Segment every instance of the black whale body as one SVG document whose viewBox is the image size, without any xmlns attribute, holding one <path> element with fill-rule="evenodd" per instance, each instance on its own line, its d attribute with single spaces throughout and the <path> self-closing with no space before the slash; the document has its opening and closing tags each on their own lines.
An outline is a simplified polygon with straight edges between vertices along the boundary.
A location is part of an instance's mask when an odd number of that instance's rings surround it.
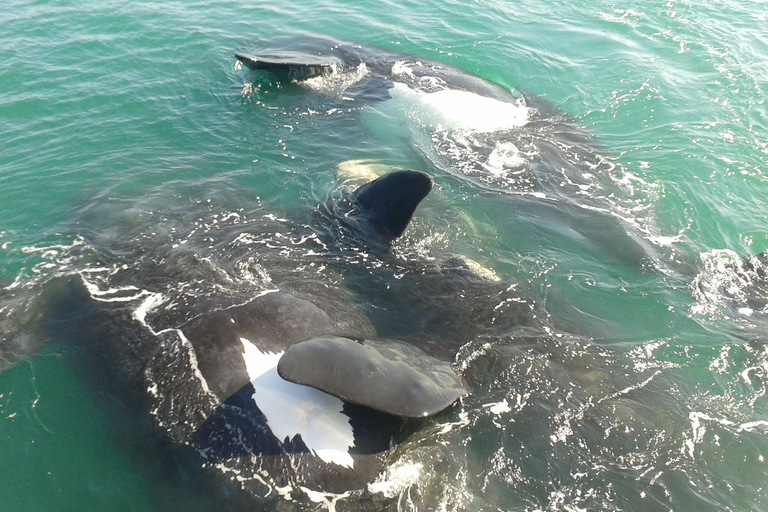
<svg viewBox="0 0 768 512">
<path fill-rule="evenodd" d="M 406 55 L 392 54 L 376 49 L 320 37 L 301 37 L 275 43 L 269 43 L 267 47 L 250 52 L 239 52 L 234 56 L 249 69 L 286 73 L 290 79 L 303 80 L 314 77 L 351 71 L 363 66 L 368 73 L 363 78 L 336 91 L 362 101 L 383 101 L 390 97 L 389 92 L 396 82 L 404 82 L 412 87 L 425 90 L 450 89 L 472 92 L 504 102 L 515 102 L 520 99 L 511 96 L 509 90 L 458 68 Z M 412 73 L 398 74 L 394 66 L 405 59 L 411 66 Z M 526 95 L 527 99 L 541 108 L 550 109 L 546 103 Z"/>
<path fill-rule="evenodd" d="M 135 264 L 134 271 L 122 276 L 120 269 L 103 281 L 98 271 L 80 270 L 51 279 L 31 304 L 36 310 L 34 318 L 26 320 L 25 329 L 42 337 L 66 342 L 73 362 L 107 404 L 121 437 L 142 445 L 144 437 L 153 438 L 183 466 L 204 466 L 211 483 L 228 477 L 257 497 L 293 492 L 294 499 L 299 488 L 338 493 L 362 489 L 377 477 L 386 461 L 388 451 L 417 427 L 421 420 L 407 418 L 436 413 L 464 393 L 458 387 L 439 403 L 429 399 L 424 413 L 404 412 L 416 399 L 388 394 L 387 379 L 367 388 L 360 369 L 329 383 L 327 373 L 321 372 L 304 384 L 326 390 L 332 384 L 360 391 L 346 402 L 330 397 L 338 402 L 338 410 L 331 411 L 330 435 L 339 424 L 350 444 L 330 447 L 330 456 L 317 441 L 294 432 L 284 437 L 263 405 L 258 394 L 270 390 L 275 379 L 256 389 L 248 365 L 247 350 L 277 356 L 296 341 L 336 333 L 353 333 L 364 344 L 377 332 L 350 299 L 327 301 L 312 292 L 265 286 L 221 295 L 206 294 L 185 306 L 186 296 L 166 297 L 168 280 L 188 282 L 206 278 L 214 288 L 230 280 L 180 248 L 166 256 Z M 339 222 L 367 243 L 382 246 L 403 233 L 418 203 L 428 194 L 433 182 L 425 173 L 402 171 L 386 175 L 343 197 L 342 205 L 331 210 L 345 212 Z M 420 360 L 421 369 L 398 373 L 398 385 L 407 387 L 410 378 L 420 383 L 419 399 L 432 389 L 444 389 L 446 383 L 425 383 L 420 377 L 451 366 L 428 356 L 395 348 L 396 357 Z M 343 352 L 338 356 L 345 369 L 372 362 Z M 299 354 L 297 373 L 312 366 L 313 360 Z M 344 290 L 323 286 L 324 293 L 337 295 Z M 377 367 L 396 364 L 374 358 Z M 424 344 L 428 352 L 436 345 Z M 439 335 L 433 341 L 439 346 Z"/>
</svg>

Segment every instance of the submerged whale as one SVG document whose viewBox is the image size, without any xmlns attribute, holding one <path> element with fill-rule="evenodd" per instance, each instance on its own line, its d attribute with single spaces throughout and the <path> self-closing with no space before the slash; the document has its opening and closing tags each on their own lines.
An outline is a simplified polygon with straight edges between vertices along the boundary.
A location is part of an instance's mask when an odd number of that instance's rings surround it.
<svg viewBox="0 0 768 512">
<path fill-rule="evenodd" d="M 120 280 L 114 277 L 129 265 L 84 267 L 51 280 L 34 300 L 35 318 L 25 319 L 24 331 L 66 342 L 75 365 L 82 369 L 97 390 L 118 406 L 118 413 L 151 419 L 152 429 L 195 464 L 228 477 L 257 496 L 305 491 L 342 493 L 366 487 L 381 472 L 389 450 L 427 418 L 447 408 L 467 392 L 460 376 L 453 371 L 450 360 L 436 358 L 410 343 L 375 337 L 375 331 L 351 300 L 324 301 L 316 295 L 273 286 L 195 295 L 196 303 L 186 294 L 168 298 L 165 286 L 175 278 L 182 280 L 181 289 L 201 279 L 214 282 L 223 278 L 199 260 L 156 256 L 146 269 L 136 263 Z M 357 237 L 346 242 L 385 246 L 404 233 L 415 210 L 432 188 L 432 178 L 421 171 L 391 172 L 346 194 L 330 208 L 342 226 Z M 345 293 L 333 285 L 324 287 L 329 294 Z"/>
</svg>

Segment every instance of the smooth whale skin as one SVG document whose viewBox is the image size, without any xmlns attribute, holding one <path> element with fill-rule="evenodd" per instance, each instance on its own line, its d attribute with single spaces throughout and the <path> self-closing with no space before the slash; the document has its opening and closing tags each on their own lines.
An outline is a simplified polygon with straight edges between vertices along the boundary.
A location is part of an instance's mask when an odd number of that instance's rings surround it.
<svg viewBox="0 0 768 512">
<path fill-rule="evenodd" d="M 389 173 L 359 187 L 351 194 L 354 202 L 353 216 L 358 217 L 362 216 L 363 224 L 371 229 L 383 240 L 388 243 L 394 240 L 402 235 L 411 219 L 416 207 L 431 191 L 433 184 L 432 178 L 424 172 L 406 170 Z"/>
<path fill-rule="evenodd" d="M 348 337 L 325 335 L 296 342 L 288 347 L 278 363 L 277 370 L 282 379 L 315 388 L 337 397 L 346 402 L 365 406 L 391 415 L 412 418 L 427 417 L 440 412 L 467 393 L 460 379 L 453 371 L 450 364 L 431 357 L 412 345 L 400 342 L 371 339 L 357 340 Z"/>
</svg>

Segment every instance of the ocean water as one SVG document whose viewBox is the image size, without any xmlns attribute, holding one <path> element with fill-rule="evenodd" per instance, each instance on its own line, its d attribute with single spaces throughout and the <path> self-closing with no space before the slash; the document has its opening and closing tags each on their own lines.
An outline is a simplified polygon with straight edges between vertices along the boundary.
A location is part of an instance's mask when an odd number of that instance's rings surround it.
<svg viewBox="0 0 768 512">
<path fill-rule="evenodd" d="M 768 249 L 767 4 L 729 1 L 605 2 L 356 2 L 327 1 L 125 2 L 9 1 L 0 15 L 0 356 L 0 510 L 314 510 L 319 509 L 720 511 L 768 510 L 768 355 L 766 262 L 749 258 Z M 73 343 L 34 329 L 48 312 L 36 306 L 49 283 L 65 275 L 81 275 L 104 287 L 146 283 L 202 306 L 219 297 L 268 284 L 293 289 L 321 282 L 349 289 L 380 335 L 441 343 L 441 324 L 460 325 L 449 351 L 472 392 L 389 453 L 386 468 L 368 491 L 347 496 L 272 492 L 243 498 L 234 474 L 212 481 L 179 465 L 163 443 L 136 438 L 119 412 L 121 401 L 75 363 Z M 365 106 L 239 68 L 233 54 L 315 36 L 328 37 L 455 66 L 508 89 L 519 88 L 545 115 L 501 142 L 478 131 L 437 128 L 428 105 L 413 109 L 413 98 Z M 357 166 L 419 169 L 433 175 L 436 187 L 387 261 L 344 253 L 331 266 L 300 236 L 318 205 L 344 188 L 338 170 Z M 501 291 L 449 300 L 420 291 L 420 268 L 455 256 L 474 261 Z M 201 274 L 164 272 L 181 258 L 191 258 Z M 375 286 L 415 281 L 417 290 Z M 491 316 L 455 314 L 486 307 Z M 526 325 L 514 325 L 519 310 L 525 310 Z"/>
</svg>

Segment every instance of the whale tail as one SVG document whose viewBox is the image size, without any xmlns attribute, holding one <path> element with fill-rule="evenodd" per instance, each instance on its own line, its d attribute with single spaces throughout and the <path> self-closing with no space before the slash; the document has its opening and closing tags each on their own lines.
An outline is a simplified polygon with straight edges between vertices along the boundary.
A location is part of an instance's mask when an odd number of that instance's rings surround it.
<svg viewBox="0 0 768 512">
<path fill-rule="evenodd" d="M 379 237 L 390 243 L 402 235 L 411 219 L 416 208 L 432 189 L 433 181 L 429 175 L 423 172 L 410 170 L 400 170 L 382 176 L 361 186 L 352 193 L 354 208 L 359 213 L 365 216 L 367 222 Z"/>
</svg>

